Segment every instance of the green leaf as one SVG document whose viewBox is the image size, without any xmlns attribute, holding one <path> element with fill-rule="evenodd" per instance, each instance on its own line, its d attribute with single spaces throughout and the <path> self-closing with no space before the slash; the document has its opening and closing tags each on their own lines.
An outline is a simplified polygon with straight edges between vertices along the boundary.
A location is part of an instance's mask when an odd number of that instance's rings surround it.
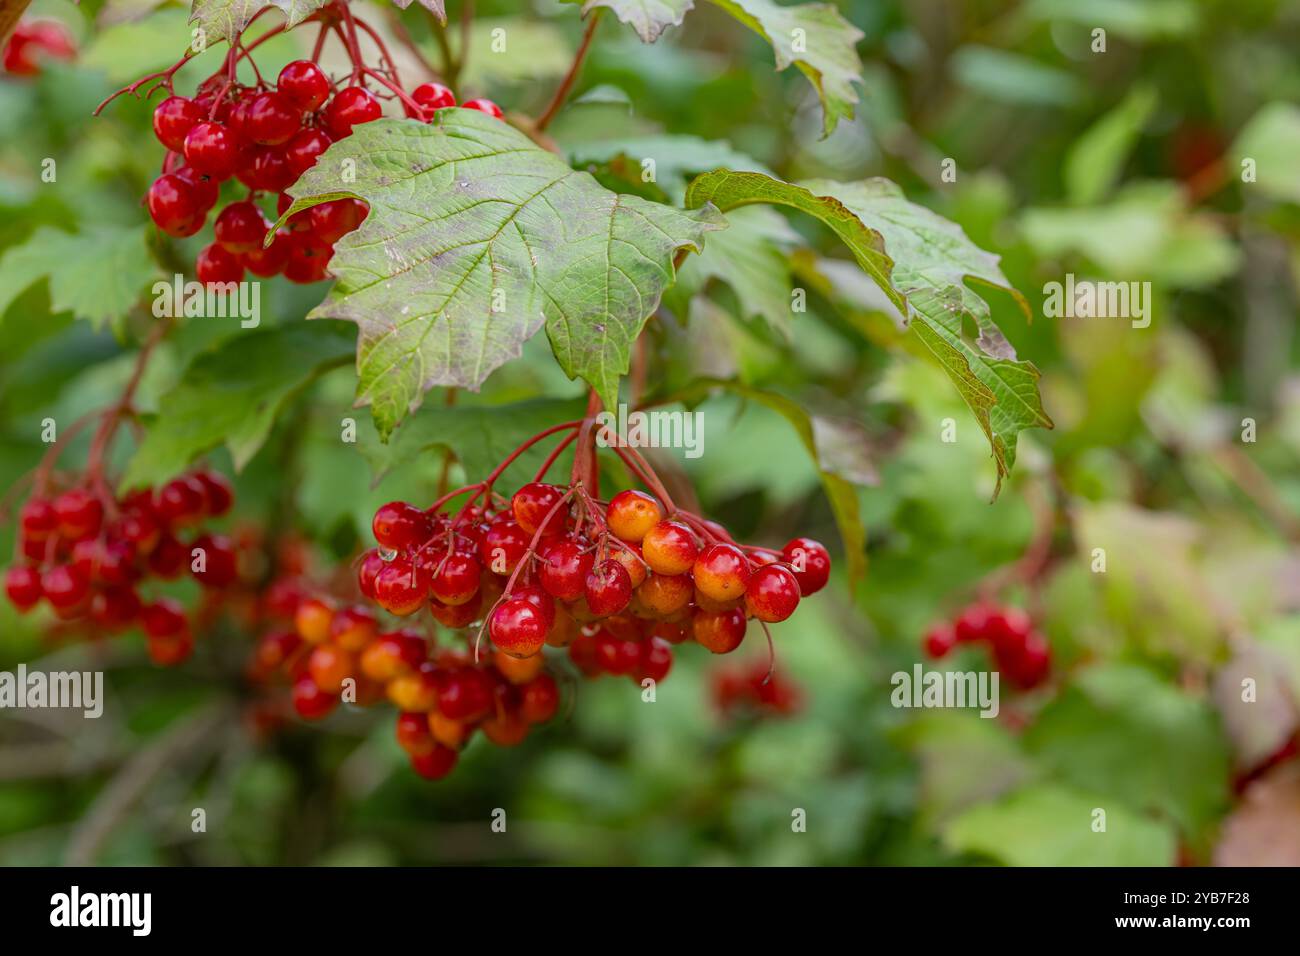
<svg viewBox="0 0 1300 956">
<path fill-rule="evenodd" d="M 235 334 L 195 358 L 178 385 L 160 399 L 159 412 L 128 465 L 122 480 L 124 488 L 166 480 L 186 467 L 196 456 L 225 443 L 238 469 L 243 467 L 262 445 L 284 403 L 325 372 L 346 365 L 354 348 L 352 331 L 340 323 L 295 324 L 283 327 Z"/>
<path fill-rule="evenodd" d="M 1024 736 L 1025 748 L 1061 779 L 1137 809 L 1174 819 L 1186 833 L 1195 834 L 1212 824 L 1228 807 L 1229 754 L 1225 737 L 1211 705 L 1164 682 L 1151 672 L 1135 666 L 1110 665 L 1090 668 L 1082 672 L 1070 686 L 1046 706 Z"/>
<path fill-rule="evenodd" d="M 1085 97 L 1087 86 L 1074 74 L 1042 63 L 1018 53 L 977 45 L 966 45 L 953 53 L 950 68 L 958 82 L 968 89 L 996 101 L 1038 107 L 1065 108 L 1075 105 Z"/>
<path fill-rule="evenodd" d="M 582 8 L 582 15 L 586 16 L 596 7 L 606 7 L 612 10 L 621 22 L 631 25 L 644 43 L 655 42 L 667 27 L 680 25 L 684 17 L 694 6 L 694 0 L 586 0 Z M 566 2 L 578 2 L 578 0 L 566 0 Z"/>
<path fill-rule="evenodd" d="M 1136 41 L 1186 38 L 1195 33 L 1199 26 L 1200 14 L 1195 0 L 1094 0 L 1082 5 L 1072 0 L 1034 0 L 1023 10 L 1028 16 L 1055 26 L 1070 24 L 1085 26 L 1089 30 L 1100 27 L 1121 37 Z"/>
<path fill-rule="evenodd" d="M 1279 101 L 1268 104 L 1257 112 L 1239 134 L 1231 152 L 1236 161 L 1234 173 L 1240 174 L 1242 160 L 1251 159 L 1255 165 L 1256 184 L 1243 183 L 1243 188 L 1249 190 L 1256 187 L 1269 197 L 1293 203 L 1300 203 L 1300 177 L 1296 170 L 1296 159 L 1300 152 L 1300 108 L 1294 104 Z"/>
<path fill-rule="evenodd" d="M 146 284 L 162 275 L 147 249 L 145 227 L 132 228 L 88 226 L 83 233 L 73 234 L 49 227 L 41 227 L 23 244 L 9 249 L 0 260 L 0 317 L 21 293 L 41 279 L 48 278 L 52 311 L 68 311 L 91 322 L 97 329 L 109 321 L 121 318 L 141 300 L 141 294 Z"/>
<path fill-rule="evenodd" d="M 729 228 L 712 237 L 700 255 L 688 259 L 679 270 L 677 282 L 665 295 L 665 304 L 685 321 L 689 300 L 704 290 L 710 280 L 717 280 L 730 286 L 739 301 L 744 317 L 761 316 L 774 328 L 788 335 L 791 316 L 792 277 L 787 250 L 800 242 L 800 238 L 782 217 L 772 210 L 760 207 L 735 209 L 728 218 Z"/>
<path fill-rule="evenodd" d="M 934 354 L 976 416 L 991 445 L 997 469 L 998 485 L 1014 463 L 1017 436 L 1025 427 L 1052 427 L 1037 391 L 1039 373 L 1032 363 L 1018 361 L 1013 348 L 990 318 L 988 304 L 965 284 L 969 280 L 1008 291 L 1028 315 L 1027 304 L 999 271 L 997 257 L 976 247 L 956 225 L 905 199 L 897 186 L 882 178 L 847 184 L 821 180 L 792 185 L 760 174 L 719 170 L 699 176 L 688 188 L 686 203 L 689 208 L 709 201 L 725 212 L 745 205 L 764 202 L 789 206 L 818 218 L 843 240 L 859 264 L 908 320 L 911 329 Z M 972 344 L 962 330 L 965 317 L 973 321 L 979 336 Z"/>
<path fill-rule="evenodd" d="M 1173 866 L 1177 852 L 1176 837 L 1171 827 L 1133 812 L 1122 804 L 1054 785 L 1035 785 L 1018 790 L 996 802 L 978 804 L 952 820 L 943 832 L 944 843 L 953 851 L 978 854 L 1015 866 Z M 1093 831 L 1094 809 L 1105 810 L 1106 831 Z"/>
<path fill-rule="evenodd" d="M 425 406 L 408 418 L 386 444 L 375 441 L 363 441 L 359 447 L 371 465 L 376 482 L 390 471 L 409 464 L 422 455 L 438 450 L 452 450 L 468 475 L 479 477 L 487 474 L 525 439 L 562 421 L 582 419 L 586 406 L 585 400 L 539 399 L 493 406 Z M 519 470 L 530 474 L 537 469 L 555 443 L 542 442 L 519 457 Z M 557 435 L 557 442 L 565 436 Z"/>
<path fill-rule="evenodd" d="M 439 385 L 476 389 L 494 369 L 520 354 L 524 342 L 545 325 L 554 354 L 567 375 L 586 379 L 609 407 L 616 406 L 619 380 L 629 367 L 630 347 L 674 277 L 673 256 L 679 249 L 702 249 L 704 232 L 726 225 L 712 207 L 689 212 L 610 192 L 506 124 L 473 110 L 442 110 L 432 124 L 384 119 L 359 127 L 352 136 L 336 143 L 289 191 L 296 200 L 285 216 L 344 194 L 360 197 L 371 205 L 365 223 L 338 243 L 330 268 L 339 279 L 326 300 L 308 316 L 348 319 L 360 327 L 357 356 L 359 404 L 368 404 L 385 440 L 402 417 L 421 404 L 424 391 Z M 337 170 L 354 168 L 355 180 L 342 187 Z"/>
<path fill-rule="evenodd" d="M 784 417 L 795 430 L 818 471 L 840 534 L 846 556 L 850 584 L 856 583 L 865 575 L 866 565 L 865 555 L 866 533 L 860 514 L 855 484 L 875 484 L 875 469 L 864 441 L 858 441 L 854 447 L 847 439 L 853 434 L 843 422 L 822 419 L 812 416 L 796 402 L 782 395 L 730 380 L 701 379 L 682 391 L 667 397 L 667 401 L 694 401 L 719 388 L 763 405 Z M 855 437 L 861 440 L 860 430 Z"/>
<path fill-rule="evenodd" d="M 1135 87 L 1123 101 L 1094 124 L 1078 139 L 1065 158 L 1064 176 L 1070 201 L 1080 205 L 1092 204 L 1102 199 L 1118 179 L 1127 158 L 1158 102 L 1155 88 L 1145 85 Z"/>
<path fill-rule="evenodd" d="M 576 144 L 569 149 L 570 164 L 576 167 L 604 167 L 630 181 L 640 181 L 649 168 L 647 161 L 653 161 L 653 182 L 664 194 L 675 202 L 681 202 L 689 178 L 702 172 L 722 168 L 740 171 L 753 171 L 773 175 L 764 165 L 721 140 L 712 141 L 689 135 L 658 135 L 608 139 Z"/>
<path fill-rule="evenodd" d="M 808 79 L 816 90 L 824 110 L 823 136 L 829 135 L 841 119 L 852 119 L 858 98 L 854 83 L 861 83 L 862 65 L 855 46 L 864 36 L 863 32 L 843 18 L 834 4 L 809 3 L 792 6 L 781 6 L 769 0 L 711 0 L 718 6 L 766 39 L 772 45 L 778 70 L 784 70 L 793 63 Z"/>
<path fill-rule="evenodd" d="M 533 83 L 564 75 L 573 60 L 574 47 L 563 31 L 554 23 L 522 16 L 510 17 L 476 17 L 471 24 L 468 49 L 460 85 L 473 89 L 489 89 L 511 84 Z M 502 35 L 506 38 L 506 50 L 498 48 Z M 518 51 L 526 51 L 525 55 L 518 55 Z"/>
</svg>

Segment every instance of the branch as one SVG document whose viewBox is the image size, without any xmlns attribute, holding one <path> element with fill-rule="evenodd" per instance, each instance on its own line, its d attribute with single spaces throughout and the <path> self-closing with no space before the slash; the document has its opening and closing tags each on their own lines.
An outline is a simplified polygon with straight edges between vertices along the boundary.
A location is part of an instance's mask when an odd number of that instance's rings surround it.
<svg viewBox="0 0 1300 956">
<path fill-rule="evenodd" d="M 10 35 L 29 5 L 30 0 L 0 0 L 0 48 L 6 43 Z"/>
<path fill-rule="evenodd" d="M 537 121 L 535 128 L 539 133 L 544 131 L 564 103 L 576 79 L 591 43 L 604 8 L 598 8 L 592 13 L 570 68 L 557 89 L 550 103 Z"/>
</svg>

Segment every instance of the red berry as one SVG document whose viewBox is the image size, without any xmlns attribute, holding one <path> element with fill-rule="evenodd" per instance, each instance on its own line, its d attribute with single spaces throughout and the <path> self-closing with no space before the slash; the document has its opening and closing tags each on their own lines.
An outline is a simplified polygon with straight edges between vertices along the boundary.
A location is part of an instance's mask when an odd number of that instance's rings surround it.
<svg viewBox="0 0 1300 956">
<path fill-rule="evenodd" d="M 329 80 L 317 64 L 309 60 L 295 60 L 286 65 L 281 71 L 277 80 L 277 88 L 279 93 L 301 111 L 313 112 L 321 107 L 329 96 L 330 88 Z"/>
<path fill-rule="evenodd" d="M 565 491 L 554 485 L 542 482 L 531 482 L 520 488 L 511 498 L 511 507 L 515 520 L 521 529 L 530 536 L 536 533 L 552 510 L 563 497 Z M 559 534 L 564 530 L 564 521 L 562 509 L 557 509 L 555 514 L 551 518 L 546 531 L 546 535 Z"/>
<path fill-rule="evenodd" d="M 328 246 L 309 240 L 294 242 L 290 247 L 288 259 L 284 267 L 284 275 L 292 282 L 300 284 L 308 284 L 321 281 L 328 277 L 328 265 L 332 256 L 332 249 Z"/>
<path fill-rule="evenodd" d="M 254 190 L 276 192 L 283 190 L 294 183 L 297 177 L 289 163 L 286 149 L 282 146 L 259 145 L 252 148 L 246 155 L 245 161 L 237 168 L 236 175 L 240 182 Z"/>
<path fill-rule="evenodd" d="M 284 152 L 289 167 L 295 175 L 295 179 L 312 166 L 331 144 L 331 139 L 324 131 L 316 128 L 300 129 L 285 145 Z"/>
<path fill-rule="evenodd" d="M 220 517 L 230 510 L 233 502 L 233 489 L 228 480 L 218 472 L 203 470 L 195 473 L 193 477 L 203 487 L 205 500 L 205 514 L 211 517 Z"/>
<path fill-rule="evenodd" d="M 498 605 L 489 618 L 489 632 L 495 647 L 514 657 L 527 657 L 539 652 L 544 644 L 549 624 L 543 611 L 526 598 L 513 598 Z"/>
<path fill-rule="evenodd" d="M 988 629 L 989 621 L 996 608 L 983 602 L 976 602 L 963 610 L 954 623 L 955 640 L 959 643 L 968 643 L 983 640 L 990 636 Z"/>
<path fill-rule="evenodd" d="M 224 178 L 235 172 L 244 154 L 245 145 L 234 132 L 219 122 L 204 121 L 194 125 L 186 136 L 183 146 L 186 162 L 197 171 Z"/>
<path fill-rule="evenodd" d="M 165 174 L 152 183 L 146 195 L 146 204 L 151 217 L 157 226 L 167 234 L 179 237 L 193 235 L 202 225 L 204 216 L 198 192 L 189 182 L 175 174 Z"/>
<path fill-rule="evenodd" d="M 395 727 L 398 744 L 412 757 L 426 755 L 432 752 L 437 744 L 430 730 L 427 713 L 406 712 L 399 715 Z"/>
<path fill-rule="evenodd" d="M 699 554 L 695 538 L 690 529 L 681 523 L 670 521 L 660 521 L 648 531 L 641 543 L 642 558 L 656 574 L 677 575 L 691 570 Z"/>
<path fill-rule="evenodd" d="M 168 532 L 159 537 L 156 544 L 150 552 L 147 559 L 148 568 L 151 573 L 163 579 L 175 579 L 188 564 L 190 552 L 172 533 Z"/>
<path fill-rule="evenodd" d="M 65 539 L 73 540 L 99 532 L 103 516 L 103 507 L 100 501 L 86 490 L 74 489 L 61 494 L 55 500 L 53 506 L 59 525 L 59 532 Z"/>
<path fill-rule="evenodd" d="M 363 554 L 358 565 L 358 586 L 362 594 L 373 601 L 376 597 L 375 586 L 376 579 L 386 564 L 377 549 L 372 549 Z"/>
<path fill-rule="evenodd" d="M 1006 647 L 1017 649 L 1023 646 L 1033 628 L 1031 619 L 1026 612 L 1019 608 L 1010 607 L 992 609 L 984 622 L 984 632 L 992 643 L 995 649 Z"/>
<path fill-rule="evenodd" d="M 183 523 L 193 521 L 202 517 L 206 504 L 206 495 L 202 490 L 182 477 L 169 482 L 158 491 L 155 503 L 155 510 L 165 520 L 172 523 Z"/>
<path fill-rule="evenodd" d="M 214 238 L 218 244 L 233 253 L 245 253 L 261 248 L 270 224 L 255 203 L 246 200 L 232 203 L 226 206 L 214 221 Z"/>
<path fill-rule="evenodd" d="M 380 546 L 390 550 L 403 551 L 417 547 L 427 541 L 431 531 L 429 519 L 424 511 L 405 502 L 395 501 L 383 505 L 376 511 L 372 521 L 372 531 L 377 542 Z"/>
<path fill-rule="evenodd" d="M 359 226 L 368 212 L 368 205 L 361 201 L 349 198 L 320 203 L 307 211 L 313 237 L 316 241 L 331 245 Z"/>
<path fill-rule="evenodd" d="M 203 535 L 196 539 L 191 548 L 191 555 L 196 550 L 202 551 L 203 570 L 194 571 L 194 576 L 204 587 L 215 588 L 222 588 L 234 583 L 238 575 L 236 551 L 230 539 L 223 535 Z"/>
<path fill-rule="evenodd" d="M 477 560 L 470 556 L 452 553 L 439 562 L 438 569 L 429 586 L 432 596 L 444 604 L 454 606 L 466 603 L 478 593 L 482 569 Z"/>
<path fill-rule="evenodd" d="M 829 580 L 830 566 L 830 557 L 825 547 L 815 540 L 806 537 L 793 539 L 785 545 L 782 552 L 784 559 L 793 572 L 799 584 L 803 596 L 807 596 L 821 590 Z"/>
<path fill-rule="evenodd" d="M 162 599 L 143 608 L 141 614 L 142 624 L 146 634 L 152 638 L 168 638 L 175 637 L 188 633 L 189 628 L 188 621 L 180 604 L 170 599 Z"/>
<path fill-rule="evenodd" d="M 78 607 L 85 601 L 89 593 L 89 582 L 84 576 L 68 565 L 56 565 L 43 572 L 41 579 L 41 589 L 53 608 L 66 610 Z"/>
<path fill-rule="evenodd" d="M 369 645 L 377 638 L 378 628 L 375 616 L 369 609 L 361 606 L 351 606 L 339 610 L 332 618 L 330 629 L 330 639 L 336 646 L 349 651 L 361 651 Z"/>
<path fill-rule="evenodd" d="M 426 598 L 426 590 L 420 586 L 411 563 L 407 559 L 398 558 L 385 566 L 379 573 L 374 582 L 375 600 L 388 611 L 398 616 L 408 616 L 419 610 Z"/>
<path fill-rule="evenodd" d="M 199 251 L 195 264 L 195 275 L 199 282 L 206 284 L 223 284 L 240 282 L 244 275 L 244 267 L 239 255 L 213 242 Z"/>
<path fill-rule="evenodd" d="M 695 585 L 690 575 L 666 575 L 652 574 L 637 590 L 637 597 L 641 605 L 648 611 L 655 615 L 667 617 L 685 608 L 695 596 Z"/>
<path fill-rule="evenodd" d="M 339 695 L 322 690 L 309 675 L 304 675 L 295 682 L 292 693 L 292 699 L 295 710 L 302 718 L 310 720 L 320 719 L 328 715 L 340 701 Z"/>
<path fill-rule="evenodd" d="M 539 555 L 541 562 L 539 578 L 542 586 L 555 599 L 573 602 L 583 595 L 588 575 L 593 567 L 594 557 L 579 541 L 567 538 L 544 544 Z"/>
<path fill-rule="evenodd" d="M 422 778 L 433 781 L 439 780 L 447 776 L 454 768 L 458 759 L 458 752 L 437 742 L 433 749 L 425 754 L 410 756 L 410 763 L 413 770 Z"/>
<path fill-rule="evenodd" d="M 632 592 L 631 580 L 626 569 L 616 561 L 608 559 L 596 565 L 586 579 L 584 593 L 590 612 L 597 617 L 604 617 L 618 613 L 625 609 L 630 601 Z"/>
<path fill-rule="evenodd" d="M 785 565 L 771 564 L 760 568 L 751 575 L 746 586 L 746 603 L 753 615 L 762 621 L 769 623 L 784 621 L 793 613 L 799 602 L 801 593 L 799 585 L 793 573 Z"/>
<path fill-rule="evenodd" d="M 733 544 L 715 544 L 706 549 L 695 561 L 692 572 L 696 588 L 707 597 L 719 602 L 728 602 L 741 597 L 745 592 L 750 574 L 749 564 L 743 552 Z"/>
<path fill-rule="evenodd" d="M 932 658 L 939 659 L 947 655 L 952 649 L 956 642 L 956 637 L 952 627 L 945 623 L 934 625 L 926 634 L 923 639 L 923 645 L 927 654 Z"/>
<path fill-rule="evenodd" d="M 531 539 L 512 518 L 499 518 L 492 523 L 484 533 L 479 548 L 480 563 L 488 570 L 495 574 L 506 575 L 512 572 L 527 551 Z"/>
<path fill-rule="evenodd" d="M 219 197 L 219 184 L 212 176 L 199 172 L 188 166 L 181 166 L 174 170 L 172 174 L 190 185 L 197 203 L 199 212 L 205 213 L 216 205 Z"/>
<path fill-rule="evenodd" d="M 438 687 L 437 709 L 446 719 L 469 722 L 479 720 L 489 712 L 492 706 L 492 688 L 491 681 L 484 672 L 474 668 L 460 668 L 443 674 Z"/>
<path fill-rule="evenodd" d="M 34 541 L 43 541 L 58 529 L 59 519 L 52 502 L 44 498 L 32 497 L 24 505 L 20 513 L 20 527 L 24 537 Z"/>
<path fill-rule="evenodd" d="M 248 271 L 259 277 L 268 278 L 283 272 L 289 260 L 292 244 L 289 234 L 281 229 L 268 247 L 256 249 L 242 254 L 241 258 Z"/>
<path fill-rule="evenodd" d="M 23 565 L 13 565 L 7 569 L 5 577 L 5 589 L 11 603 L 20 611 L 26 612 L 39 601 L 43 594 L 40 573 L 34 568 Z"/>
<path fill-rule="evenodd" d="M 411 98 L 425 108 L 426 112 L 456 106 L 455 96 L 449 88 L 439 83 L 422 83 L 411 92 Z"/>
<path fill-rule="evenodd" d="M 91 598 L 90 616 L 96 625 L 108 631 L 118 630 L 132 623 L 138 615 L 141 607 L 140 600 L 134 589 L 128 588 L 111 588 L 96 592 Z"/>
<path fill-rule="evenodd" d="M 174 666 L 182 662 L 189 657 L 193 649 L 193 641 L 191 635 L 185 633 L 174 637 L 166 638 L 148 638 L 147 643 L 148 652 L 152 661 L 161 666 Z"/>
<path fill-rule="evenodd" d="M 664 518 L 663 508 L 655 498 L 636 490 L 626 490 L 614 496 L 608 505 L 606 518 L 610 531 L 625 542 L 640 543 L 647 533 Z"/>
<path fill-rule="evenodd" d="M 256 95 L 249 101 L 244 126 L 245 133 L 254 142 L 261 145 L 277 145 L 287 142 L 301 127 L 302 111 L 286 97 L 277 92 L 267 91 Z"/>
<path fill-rule="evenodd" d="M 559 690 L 555 680 L 550 674 L 542 673 L 523 686 L 520 710 L 523 717 L 530 724 L 544 723 L 552 719 L 557 711 L 559 703 Z"/>
<path fill-rule="evenodd" d="M 746 620 L 743 612 L 737 608 L 720 612 L 710 612 L 699 610 L 693 615 L 693 633 L 697 642 L 715 654 L 729 653 L 741 644 L 746 630 Z"/>
<path fill-rule="evenodd" d="M 462 104 L 462 108 L 480 111 L 498 119 L 503 118 L 503 111 L 499 106 L 490 100 L 483 98 L 479 98 L 466 101 Z"/>
<path fill-rule="evenodd" d="M 673 661 L 673 652 L 669 642 L 659 637 L 651 637 L 640 643 L 641 655 L 634 676 L 638 684 L 647 679 L 658 683 L 663 681 L 671 669 Z"/>
<path fill-rule="evenodd" d="M 203 111 L 190 99 L 179 96 L 170 96 L 157 105 L 153 114 L 153 129 L 160 143 L 173 152 L 182 152 L 185 138 L 193 126 L 205 119 Z"/>
<path fill-rule="evenodd" d="M 330 132 L 336 139 L 350 136 L 355 126 L 378 119 L 382 116 L 382 104 L 369 90 L 358 86 L 351 86 L 339 91 L 329 103 L 325 110 L 325 119 Z"/>
</svg>

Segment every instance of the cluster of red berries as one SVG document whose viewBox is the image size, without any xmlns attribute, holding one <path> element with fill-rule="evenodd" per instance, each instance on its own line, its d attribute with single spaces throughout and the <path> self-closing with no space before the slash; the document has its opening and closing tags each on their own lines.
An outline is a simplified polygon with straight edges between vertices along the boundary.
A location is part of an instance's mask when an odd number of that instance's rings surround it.
<svg viewBox="0 0 1300 956">
<path fill-rule="evenodd" d="M 825 587 L 830 571 L 830 558 L 824 546 L 805 537 L 790 541 L 781 552 L 735 544 L 720 525 L 680 513 L 670 517 L 657 499 L 636 489 L 621 492 L 606 504 L 581 495 L 581 484 L 567 489 L 535 480 L 524 486 L 498 511 L 468 503 L 455 516 L 398 501 L 382 506 L 375 514 L 372 527 L 379 547 L 364 555 L 359 574 L 360 590 L 394 615 L 408 616 L 427 606 L 436 620 L 452 629 L 484 621 L 494 647 L 517 659 L 535 656 L 547 645 L 566 647 L 582 672 L 662 678 L 672 664 L 671 646 L 691 638 L 715 653 L 729 653 L 741 644 L 750 618 L 779 623 L 791 615 L 801 598 Z"/>
<path fill-rule="evenodd" d="M 714 705 L 722 716 L 731 717 L 744 713 L 756 715 L 790 716 L 802 709 L 803 695 L 799 686 L 762 659 L 735 667 L 719 666 L 711 674 L 711 692 Z"/>
<path fill-rule="evenodd" d="M 478 729 L 497 746 L 512 746 L 524 741 L 533 726 L 549 721 L 559 709 L 559 688 L 553 676 L 545 671 L 541 655 L 523 661 L 499 653 L 477 665 L 467 652 L 433 647 L 421 632 L 408 628 L 384 632 L 371 609 L 358 605 L 339 606 L 332 598 L 311 592 L 288 580 L 273 587 L 266 597 L 267 613 L 289 625 L 266 634 L 258 644 L 248 675 L 259 684 L 281 675 L 291 683 L 293 708 L 306 720 L 323 719 L 339 705 L 351 680 L 350 701 L 364 707 L 386 697 L 400 711 L 396 727 L 398 742 L 408 754 L 412 768 L 426 779 L 440 779 L 454 768 L 459 752 Z"/>
<path fill-rule="evenodd" d="M 51 498 L 37 494 L 27 500 L 20 511 L 18 549 L 21 556 L 5 573 L 5 591 L 11 603 L 24 613 L 44 599 L 60 620 L 87 622 L 102 632 L 116 632 L 138 622 L 148 638 L 149 653 L 157 664 L 172 665 L 186 659 L 194 646 L 190 624 L 181 606 L 170 598 L 144 602 L 137 588 L 149 578 L 175 579 L 187 570 L 205 588 L 224 589 L 237 581 L 237 550 L 226 536 L 199 532 L 186 543 L 181 539 L 203 521 L 226 514 L 234 500 L 229 482 L 215 472 L 201 470 L 174 480 L 157 489 L 141 489 L 118 499 L 76 486 Z"/>
<path fill-rule="evenodd" d="M 3 50 L 2 60 L 5 73 L 23 76 L 34 76 L 40 73 L 42 60 L 46 58 L 71 59 L 76 55 L 76 48 L 66 29 L 58 22 L 47 20 L 34 20 L 18 23 Z"/>
<path fill-rule="evenodd" d="M 1020 609 L 979 601 L 965 608 L 954 621 L 936 624 L 924 636 L 924 648 L 933 659 L 942 658 L 958 644 L 987 642 L 999 671 L 1009 677 L 1015 685 L 1023 689 L 1030 689 L 1040 684 L 1047 678 L 1051 664 L 1050 646 L 1042 634 L 1035 629 L 1029 615 Z"/>
<path fill-rule="evenodd" d="M 157 138 L 169 151 L 162 175 L 150 186 L 145 199 L 152 220 L 165 233 L 182 238 L 198 233 L 219 200 L 219 185 L 232 177 L 249 189 L 246 197 L 227 203 L 214 219 L 214 241 L 199 252 L 195 265 L 196 278 L 203 283 L 239 282 L 247 272 L 264 278 L 282 274 L 295 284 L 325 280 L 335 243 L 362 223 L 369 209 L 364 202 L 349 197 L 322 203 L 289 218 L 268 246 L 265 242 L 272 223 L 259 204 L 260 196 L 275 197 L 276 219 L 288 209 L 292 201 L 285 192 L 333 142 L 351 135 L 356 126 L 381 118 L 384 109 L 378 97 L 363 85 L 336 86 L 314 61 L 298 59 L 282 68 L 274 87 L 260 83 L 253 88 L 233 83 L 221 72 L 200 83 L 196 97 L 168 96 L 153 111 L 153 128 Z M 457 105 L 451 91 L 438 83 L 425 83 L 410 95 L 423 120 L 430 120 L 436 110 Z M 462 105 L 500 117 L 501 109 L 487 100 L 471 100 Z M 407 104 L 408 116 L 417 109 Z"/>
</svg>

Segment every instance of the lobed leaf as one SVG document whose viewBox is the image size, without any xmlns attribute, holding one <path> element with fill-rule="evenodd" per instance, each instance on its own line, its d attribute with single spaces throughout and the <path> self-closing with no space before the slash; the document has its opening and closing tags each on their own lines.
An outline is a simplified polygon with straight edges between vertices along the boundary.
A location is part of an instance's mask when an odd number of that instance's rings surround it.
<svg viewBox="0 0 1300 956">
<path fill-rule="evenodd" d="M 1039 373 L 1032 363 L 1018 361 L 1013 348 L 990 318 L 988 304 L 966 284 L 968 280 L 1009 291 L 1028 316 L 1028 305 L 1000 272 L 997 257 L 976 247 L 955 224 L 905 199 L 897 185 L 879 178 L 848 184 L 819 179 L 802 184 L 786 183 L 759 173 L 719 170 L 699 176 L 687 189 L 687 208 L 710 202 L 724 212 L 757 202 L 785 205 L 819 218 L 843 240 L 859 264 L 904 316 L 904 321 L 936 357 L 974 413 L 993 450 L 999 483 L 1013 465 L 1018 433 L 1026 427 L 1053 427 L 1042 406 L 1037 386 Z M 975 342 L 968 341 L 962 329 L 968 318 L 978 331 Z"/>
<path fill-rule="evenodd" d="M 704 232 L 726 226 L 713 207 L 684 211 L 609 191 L 506 124 L 471 109 L 442 110 L 431 124 L 385 119 L 359 127 L 351 137 L 335 143 L 289 192 L 296 198 L 285 216 L 343 195 L 358 196 L 371 206 L 364 224 L 337 244 L 331 268 L 339 281 L 309 318 L 332 317 L 356 322 L 360 330 L 357 350 L 358 404 L 368 404 L 385 441 L 402 417 L 419 406 L 425 391 L 438 385 L 477 389 L 494 369 L 520 354 L 524 342 L 545 325 L 554 354 L 567 375 L 587 380 L 609 407 L 616 405 L 619 379 L 629 368 L 631 345 L 674 277 L 673 256 L 681 249 L 701 250 Z"/>
</svg>

